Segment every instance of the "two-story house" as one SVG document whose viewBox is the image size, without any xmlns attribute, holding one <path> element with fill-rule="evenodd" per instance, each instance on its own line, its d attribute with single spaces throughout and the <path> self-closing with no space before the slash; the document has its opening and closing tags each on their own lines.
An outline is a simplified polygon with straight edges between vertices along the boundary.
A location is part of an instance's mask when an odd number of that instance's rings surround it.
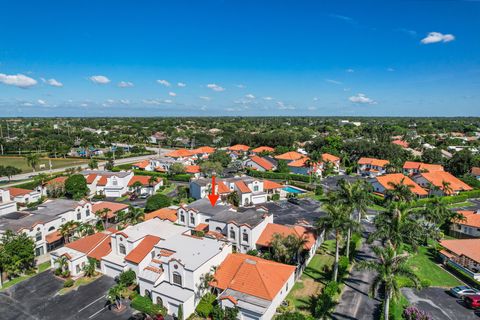
<svg viewBox="0 0 480 320">
<path fill-rule="evenodd" d="M 134 175 L 133 172 L 122 171 L 120 172 L 114 172 L 98 170 L 86 170 L 81 172 L 82 175 L 84 175 L 87 181 L 87 185 L 90 191 L 90 194 L 101 194 L 107 197 L 116 198 L 120 197 L 126 194 L 129 190 L 128 184 Z"/>
<path fill-rule="evenodd" d="M 10 194 L 12 200 L 21 205 L 25 205 L 29 203 L 33 203 L 39 201 L 42 195 L 41 192 L 35 190 L 31 190 L 22 188 L 11 187 L 7 190 L 9 190 Z"/>
<path fill-rule="evenodd" d="M 14 212 L 17 210 L 17 203 L 11 199 L 10 191 L 7 189 L 1 189 L 0 187 L 0 217 L 6 214 Z"/>
<path fill-rule="evenodd" d="M 453 195 L 457 194 L 462 191 L 468 191 L 473 189 L 461 180 L 457 178 L 448 172 L 444 171 L 436 171 L 432 172 L 423 172 L 416 175 L 411 178 L 422 187 L 428 190 L 430 195 L 444 196 L 449 195 Z"/>
<path fill-rule="evenodd" d="M 30 236 L 35 241 L 35 255 L 40 256 L 54 249 L 63 244 L 63 237 L 58 231 L 61 225 L 70 221 L 94 224 L 97 220 L 93 212 L 91 203 L 84 201 L 77 201 L 62 199 L 57 199 L 48 201 L 40 205 L 36 210 L 13 212 L 0 217 L 0 233 L 9 230 L 16 232 L 22 232 Z"/>
<path fill-rule="evenodd" d="M 480 238 L 480 209 L 475 211 L 469 210 L 458 211 L 459 214 L 463 216 L 463 220 L 453 220 L 450 226 L 450 232 L 452 236 L 459 238 Z"/>
<path fill-rule="evenodd" d="M 386 173 L 386 168 L 387 166 L 390 162 L 387 160 L 378 159 L 374 158 L 369 158 L 363 157 L 358 160 L 358 164 L 357 173 L 360 175 L 364 176 L 373 177 L 381 175 Z"/>
<path fill-rule="evenodd" d="M 429 164 L 420 162 L 410 161 L 406 161 L 403 166 L 403 173 L 406 175 L 410 175 L 410 176 L 418 174 L 423 172 L 427 172 L 444 171 L 444 167 L 442 165 L 434 164 Z"/>
</svg>

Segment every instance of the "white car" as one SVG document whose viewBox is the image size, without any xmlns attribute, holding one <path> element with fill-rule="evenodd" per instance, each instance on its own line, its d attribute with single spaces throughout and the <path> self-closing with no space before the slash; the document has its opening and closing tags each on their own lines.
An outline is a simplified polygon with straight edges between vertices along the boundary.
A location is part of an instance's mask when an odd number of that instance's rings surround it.
<svg viewBox="0 0 480 320">
<path fill-rule="evenodd" d="M 458 286 L 451 289 L 450 288 L 450 293 L 454 296 L 458 298 L 462 298 L 467 295 L 480 294 L 480 290 L 475 289 L 468 286 Z"/>
</svg>

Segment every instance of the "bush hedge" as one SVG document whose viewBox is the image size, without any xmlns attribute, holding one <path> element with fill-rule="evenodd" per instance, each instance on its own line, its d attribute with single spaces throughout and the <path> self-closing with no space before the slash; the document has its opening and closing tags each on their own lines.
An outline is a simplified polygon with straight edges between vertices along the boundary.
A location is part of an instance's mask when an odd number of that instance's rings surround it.
<svg viewBox="0 0 480 320">
<path fill-rule="evenodd" d="M 213 305 L 216 299 L 215 295 L 211 293 L 208 293 L 203 296 L 196 309 L 196 313 L 201 317 L 206 319 L 210 316 L 213 311 L 214 306 Z"/>
<path fill-rule="evenodd" d="M 72 287 L 74 284 L 74 280 L 70 278 L 68 279 L 63 283 L 63 287 L 65 288 Z"/>
<path fill-rule="evenodd" d="M 286 173 L 272 172 L 268 171 L 266 172 L 262 172 L 254 170 L 247 169 L 247 174 L 253 177 L 260 178 L 270 179 L 285 180 L 290 180 L 306 182 L 310 182 L 310 177 L 305 175 Z"/>
<path fill-rule="evenodd" d="M 192 175 L 186 174 L 166 175 L 168 174 L 158 172 L 141 170 L 137 169 L 133 169 L 132 171 L 133 171 L 135 175 L 150 176 L 160 177 L 164 178 L 168 178 L 170 180 L 176 181 L 189 182 Z M 121 171 L 122 170 L 119 166 L 112 168 L 112 171 L 117 172 Z"/>
<path fill-rule="evenodd" d="M 131 307 L 141 312 L 143 312 L 151 316 L 160 315 L 158 314 L 165 315 L 166 311 L 164 307 L 159 305 L 154 304 L 150 299 L 150 298 L 139 295 L 135 296 L 131 303 Z"/>
</svg>

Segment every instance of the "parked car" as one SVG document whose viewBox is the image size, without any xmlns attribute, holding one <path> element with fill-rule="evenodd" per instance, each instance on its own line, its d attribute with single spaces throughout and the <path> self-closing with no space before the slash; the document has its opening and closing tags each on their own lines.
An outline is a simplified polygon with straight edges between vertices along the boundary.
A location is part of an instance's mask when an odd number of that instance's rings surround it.
<svg viewBox="0 0 480 320">
<path fill-rule="evenodd" d="M 468 286 L 458 286 L 451 289 L 450 288 L 450 293 L 454 296 L 458 298 L 463 298 L 464 296 L 471 295 L 476 295 L 480 294 L 480 290 L 475 289 Z"/>
<path fill-rule="evenodd" d="M 288 203 L 289 202 L 296 205 L 300 205 L 300 201 L 296 198 L 292 197 L 288 199 Z"/>
<path fill-rule="evenodd" d="M 149 196 L 149 194 L 145 193 L 143 194 L 142 194 L 138 197 L 141 199 L 147 199 Z"/>
<path fill-rule="evenodd" d="M 136 200 L 138 196 L 134 193 L 130 195 L 129 200 L 132 201 Z"/>
<path fill-rule="evenodd" d="M 478 295 L 468 295 L 464 297 L 464 301 L 467 306 L 468 307 L 472 309 L 476 309 L 480 308 L 480 295 L 476 294 Z"/>
</svg>

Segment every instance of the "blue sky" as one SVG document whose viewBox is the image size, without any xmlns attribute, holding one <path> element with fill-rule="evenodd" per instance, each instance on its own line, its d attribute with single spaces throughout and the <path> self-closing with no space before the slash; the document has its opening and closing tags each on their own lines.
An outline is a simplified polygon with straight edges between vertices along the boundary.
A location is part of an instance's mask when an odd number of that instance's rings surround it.
<svg viewBox="0 0 480 320">
<path fill-rule="evenodd" d="M 251 0 L 233 1 L 70 1 L 27 1 L 3 2 L 0 8 L 0 116 L 157 116 L 268 115 L 429 116 L 480 116 L 480 0 L 326 1 L 255 1 Z"/>
</svg>

